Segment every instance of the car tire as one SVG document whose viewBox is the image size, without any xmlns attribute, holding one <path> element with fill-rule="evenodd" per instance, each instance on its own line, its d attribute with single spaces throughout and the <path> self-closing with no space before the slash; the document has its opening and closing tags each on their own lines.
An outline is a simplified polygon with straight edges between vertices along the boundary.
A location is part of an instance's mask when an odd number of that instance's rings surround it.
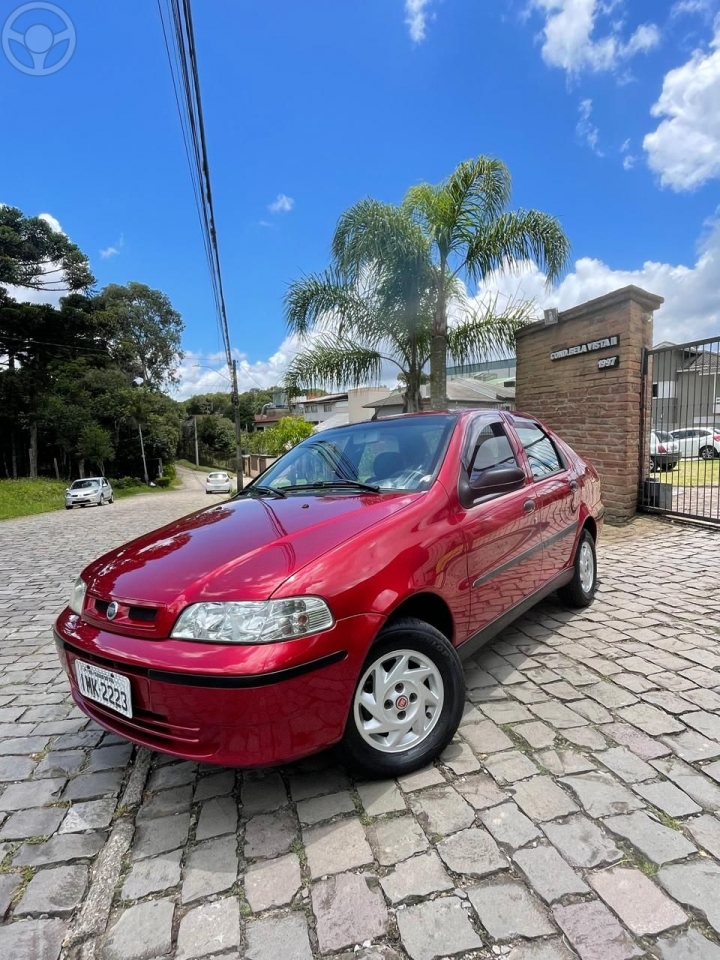
<svg viewBox="0 0 720 960">
<path fill-rule="evenodd" d="M 351 763 L 367 776 L 375 778 L 389 778 L 407 774 L 429 764 L 445 749 L 457 730 L 464 709 L 465 685 L 463 669 L 457 652 L 442 633 L 422 620 L 404 617 L 392 622 L 382 630 L 369 652 L 361 671 L 353 696 L 342 745 Z M 414 709 L 417 716 L 423 711 L 430 724 L 426 732 L 407 729 L 403 735 L 407 746 L 388 744 L 393 735 L 392 724 L 406 719 L 403 713 L 412 717 L 412 703 L 420 704 Z M 396 668 L 401 665 L 403 657 L 406 661 L 406 671 L 398 673 L 398 681 L 392 683 L 392 700 L 384 689 L 375 705 L 377 681 L 381 670 L 391 672 L 394 659 Z M 388 732 L 369 729 L 376 712 L 380 721 L 387 721 Z M 424 665 L 430 672 L 420 681 L 411 675 L 418 665 Z M 361 701 L 363 690 L 373 713 Z"/>
<path fill-rule="evenodd" d="M 65 509 L 68 510 L 73 510 L 72 505 L 65 505 Z"/>
<path fill-rule="evenodd" d="M 700 449 L 699 454 L 700 458 L 707 460 L 713 459 L 718 455 L 714 447 L 710 445 L 705 445 Z"/>
<path fill-rule="evenodd" d="M 584 608 L 590 605 L 595 597 L 597 585 L 597 563 L 594 539 L 586 528 L 580 536 L 573 566 L 573 578 L 568 584 L 557 591 L 562 602 L 573 608 Z"/>
<path fill-rule="evenodd" d="M 110 496 L 109 503 L 111 506 L 114 502 L 114 494 Z"/>
</svg>

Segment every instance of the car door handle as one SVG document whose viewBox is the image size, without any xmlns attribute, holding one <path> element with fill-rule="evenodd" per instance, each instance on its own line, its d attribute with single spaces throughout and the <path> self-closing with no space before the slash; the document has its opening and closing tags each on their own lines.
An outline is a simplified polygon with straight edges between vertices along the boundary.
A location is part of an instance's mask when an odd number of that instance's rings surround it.
<svg viewBox="0 0 720 960">
<path fill-rule="evenodd" d="M 535 501 L 531 499 L 524 501 L 523 508 L 524 512 L 529 514 L 535 512 Z"/>
</svg>

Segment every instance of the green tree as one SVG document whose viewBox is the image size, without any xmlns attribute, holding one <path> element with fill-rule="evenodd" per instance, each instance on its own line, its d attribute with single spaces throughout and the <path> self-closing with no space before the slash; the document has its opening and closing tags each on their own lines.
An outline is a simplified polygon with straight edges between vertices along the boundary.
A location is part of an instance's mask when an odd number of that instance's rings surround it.
<svg viewBox="0 0 720 960">
<path fill-rule="evenodd" d="M 404 409 L 411 411 L 421 409 L 420 387 L 431 352 L 438 273 L 432 259 L 432 245 L 424 230 L 408 209 L 365 199 L 341 215 L 332 243 L 333 262 L 329 269 L 292 283 L 284 300 L 288 328 L 308 344 L 291 362 L 285 379 L 289 394 L 320 384 L 328 388 L 358 387 L 369 382 L 379 383 L 387 367 L 395 367 L 405 387 Z M 499 312 L 496 301 L 471 310 L 458 277 L 444 273 L 445 299 L 453 299 L 459 319 L 446 341 L 444 369 L 448 354 L 459 365 L 513 347 L 516 329 L 530 317 L 531 303 L 512 303 Z"/>
<path fill-rule="evenodd" d="M 74 291 L 86 289 L 95 282 L 89 268 L 87 257 L 68 238 L 65 234 L 52 229 L 48 222 L 40 217 L 26 217 L 18 208 L 0 205 L 0 283 L 40 291 Z"/>
<path fill-rule="evenodd" d="M 434 282 L 431 355 L 431 407 L 440 410 L 446 405 L 446 361 L 449 343 L 448 318 L 448 302 L 453 280 L 464 278 L 477 285 L 494 271 L 513 270 L 526 261 L 533 261 L 546 273 L 548 283 L 554 282 L 566 269 L 571 245 L 556 217 L 533 210 L 506 211 L 511 195 L 511 177 L 505 164 L 497 159 L 482 156 L 461 163 L 446 180 L 435 186 L 424 182 L 409 189 L 403 206 L 423 230 L 431 249 L 434 274 Z"/>
<path fill-rule="evenodd" d="M 78 454 L 82 458 L 98 464 L 101 476 L 105 474 L 105 461 L 114 459 L 114 450 L 109 433 L 97 424 L 88 424 L 83 428 L 78 445 Z"/>
<path fill-rule="evenodd" d="M 308 437 L 312 434 L 312 425 L 304 420 L 292 417 L 281 418 L 276 426 L 250 435 L 249 440 L 250 451 L 254 453 L 262 453 L 272 456 L 279 456 Z"/>
<path fill-rule="evenodd" d="M 212 460 L 229 458 L 235 454 L 236 446 L 235 432 L 233 425 L 227 418 L 220 416 L 206 416 L 198 423 L 198 438 L 213 454 Z"/>
</svg>

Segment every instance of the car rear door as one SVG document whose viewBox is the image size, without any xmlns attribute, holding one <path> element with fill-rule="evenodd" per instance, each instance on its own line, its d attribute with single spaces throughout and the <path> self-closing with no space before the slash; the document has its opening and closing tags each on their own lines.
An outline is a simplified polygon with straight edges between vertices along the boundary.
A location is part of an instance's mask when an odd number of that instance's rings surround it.
<svg viewBox="0 0 720 960">
<path fill-rule="evenodd" d="M 463 518 L 471 599 L 471 633 L 477 632 L 537 589 L 542 581 L 542 543 L 536 516 L 536 500 L 528 478 L 526 487 L 465 508 Z M 494 412 L 473 418 L 467 425 L 461 467 L 470 478 L 494 466 L 522 466 L 519 454 L 500 416 Z"/>
<path fill-rule="evenodd" d="M 543 582 L 548 581 L 562 570 L 571 560 L 579 521 L 579 512 L 581 500 L 577 474 L 573 464 L 545 430 L 534 420 L 509 413 L 508 419 L 521 444 L 532 479 L 532 492 L 536 499 L 538 520 L 543 547 Z"/>
</svg>

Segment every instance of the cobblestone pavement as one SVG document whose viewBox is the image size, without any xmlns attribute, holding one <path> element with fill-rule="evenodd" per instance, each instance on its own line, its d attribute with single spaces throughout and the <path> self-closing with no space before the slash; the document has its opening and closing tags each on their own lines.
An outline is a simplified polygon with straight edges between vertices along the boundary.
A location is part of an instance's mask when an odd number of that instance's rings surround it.
<svg viewBox="0 0 720 960">
<path fill-rule="evenodd" d="M 205 503 L 201 490 L 188 485 L 185 490 L 119 502 L 112 507 L 33 517 L 0 524 L 0 635 L 4 641 L 0 665 L 0 959 L 14 960 L 193 960 L 208 957 L 284 960 L 332 957 L 384 960 L 506 956 L 511 960 L 620 960 L 642 956 L 673 960 L 720 960 L 720 535 L 643 519 L 624 531 L 606 530 L 600 551 L 602 586 L 596 604 L 578 614 L 546 601 L 467 664 L 468 704 L 459 734 L 437 765 L 393 783 L 358 783 L 333 753 L 265 774 L 206 767 L 139 750 L 100 730 L 72 705 L 50 639 L 50 625 L 81 565 L 103 550 Z"/>
</svg>

